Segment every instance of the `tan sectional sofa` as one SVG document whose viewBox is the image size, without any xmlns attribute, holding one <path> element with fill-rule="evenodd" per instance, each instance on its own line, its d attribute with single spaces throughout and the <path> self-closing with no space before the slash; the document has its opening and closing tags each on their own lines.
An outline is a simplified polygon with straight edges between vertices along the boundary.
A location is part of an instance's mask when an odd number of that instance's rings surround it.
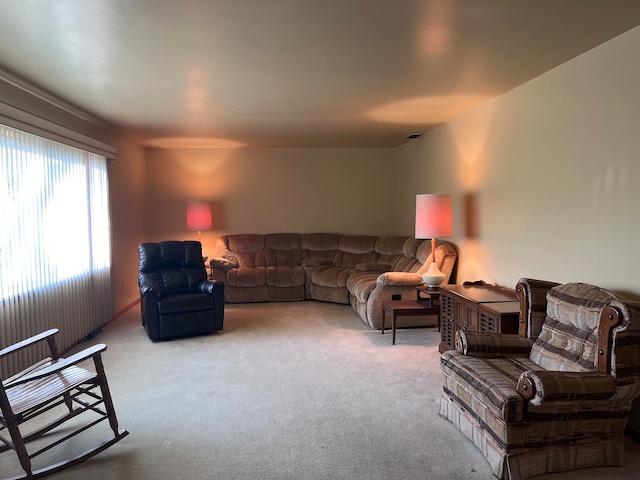
<svg viewBox="0 0 640 480">
<path fill-rule="evenodd" d="M 411 237 L 389 236 L 345 235 L 330 233 L 275 233 L 271 234 L 237 234 L 218 237 L 215 255 L 210 261 L 214 278 L 225 282 L 225 301 L 229 303 L 316 300 L 351 305 L 365 323 L 376 329 L 381 327 L 382 301 L 394 299 L 416 299 L 416 286 L 422 284 L 421 274 L 427 269 L 431 261 L 431 240 L 419 240 Z M 436 248 L 436 262 L 445 276 L 445 283 L 449 283 L 457 258 L 457 253 L 452 243 L 440 242 Z M 407 317 L 398 319 L 398 327 L 433 324 L 433 320 L 419 317 Z"/>
</svg>

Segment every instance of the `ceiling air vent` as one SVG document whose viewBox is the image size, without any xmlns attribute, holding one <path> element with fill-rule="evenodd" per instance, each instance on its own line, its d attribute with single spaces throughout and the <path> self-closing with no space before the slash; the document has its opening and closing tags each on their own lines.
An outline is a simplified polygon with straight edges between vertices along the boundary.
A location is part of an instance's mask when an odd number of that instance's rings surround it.
<svg viewBox="0 0 640 480">
<path fill-rule="evenodd" d="M 412 139 L 417 138 L 421 136 L 420 134 L 410 134 L 405 138 L 408 139 Z"/>
</svg>

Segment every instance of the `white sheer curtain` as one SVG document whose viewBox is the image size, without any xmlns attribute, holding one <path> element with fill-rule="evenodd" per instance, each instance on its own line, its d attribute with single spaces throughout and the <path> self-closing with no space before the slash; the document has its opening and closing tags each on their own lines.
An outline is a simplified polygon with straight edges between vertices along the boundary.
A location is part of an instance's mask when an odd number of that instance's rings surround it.
<svg viewBox="0 0 640 480">
<path fill-rule="evenodd" d="M 0 313 L 0 349 L 49 328 L 59 328 L 58 345 L 62 351 L 97 330 L 113 316 L 111 276 L 111 255 L 107 158 L 2 125 L 0 126 L 0 294 L 2 298 Z M 30 362 L 29 351 L 14 365 L 0 365 L 4 374 L 15 371 Z"/>
</svg>

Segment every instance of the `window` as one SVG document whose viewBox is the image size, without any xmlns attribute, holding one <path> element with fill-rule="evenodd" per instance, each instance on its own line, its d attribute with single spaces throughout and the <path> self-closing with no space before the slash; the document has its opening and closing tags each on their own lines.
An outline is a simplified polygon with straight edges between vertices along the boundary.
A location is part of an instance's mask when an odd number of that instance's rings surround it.
<svg viewBox="0 0 640 480">
<path fill-rule="evenodd" d="M 2 299 L 0 327 L 5 333 L 3 343 L 12 343 L 48 328 L 60 328 L 62 338 L 66 338 L 69 346 L 99 327 L 112 316 L 113 305 L 111 291 L 111 255 L 107 159 L 102 156 L 49 140 L 0 124 L 0 261 L 0 295 Z"/>
</svg>

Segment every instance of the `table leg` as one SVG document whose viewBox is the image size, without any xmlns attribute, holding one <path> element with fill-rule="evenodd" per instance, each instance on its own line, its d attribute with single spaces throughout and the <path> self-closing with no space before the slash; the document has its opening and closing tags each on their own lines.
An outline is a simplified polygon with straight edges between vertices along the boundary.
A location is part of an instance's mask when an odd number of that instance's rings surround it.
<svg viewBox="0 0 640 480">
<path fill-rule="evenodd" d="M 385 315 L 386 311 L 383 307 L 382 319 L 381 326 L 381 334 L 384 334 L 385 324 Z"/>
<path fill-rule="evenodd" d="M 397 316 L 395 311 L 393 312 L 392 313 L 392 345 L 395 345 L 396 333 L 396 318 Z"/>
</svg>

